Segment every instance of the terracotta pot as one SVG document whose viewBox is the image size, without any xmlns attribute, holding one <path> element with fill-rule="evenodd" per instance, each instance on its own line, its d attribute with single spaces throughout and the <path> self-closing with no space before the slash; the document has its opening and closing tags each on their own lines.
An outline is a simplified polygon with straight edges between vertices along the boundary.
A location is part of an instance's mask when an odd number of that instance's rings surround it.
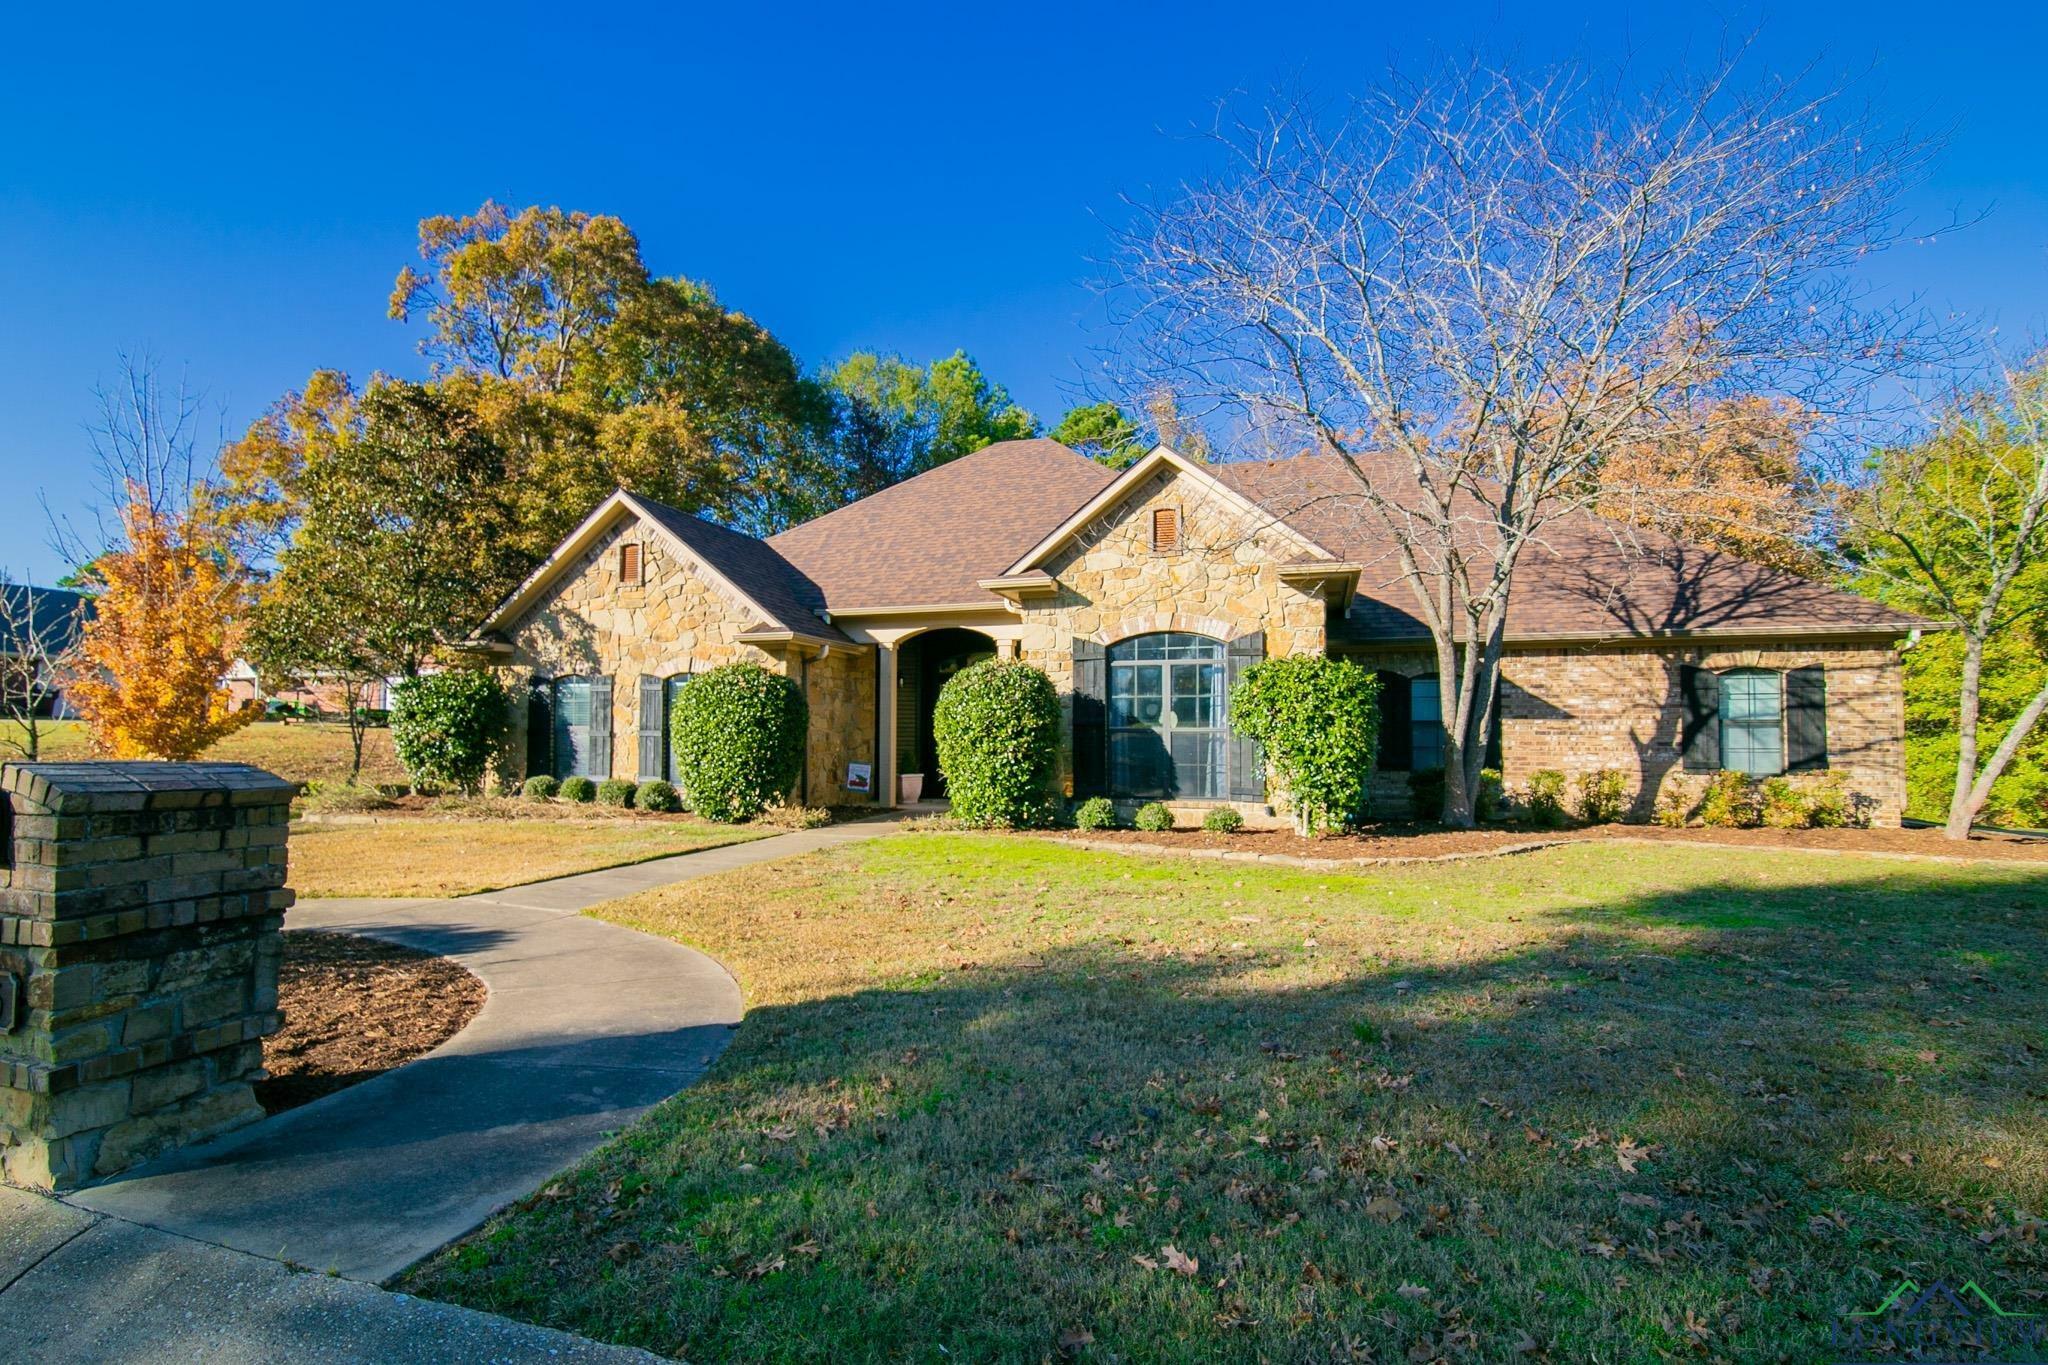
<svg viewBox="0 0 2048 1365">
<path fill-rule="evenodd" d="M 921 799 L 925 777 L 920 773 L 905 773 L 899 775 L 900 802 L 904 804 L 915 804 Z"/>
</svg>

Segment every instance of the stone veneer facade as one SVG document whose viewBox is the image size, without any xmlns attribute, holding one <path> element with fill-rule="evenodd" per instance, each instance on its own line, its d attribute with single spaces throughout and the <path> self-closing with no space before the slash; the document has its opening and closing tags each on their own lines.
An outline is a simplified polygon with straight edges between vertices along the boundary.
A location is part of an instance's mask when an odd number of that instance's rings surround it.
<svg viewBox="0 0 2048 1365">
<path fill-rule="evenodd" d="M 293 896 L 284 888 L 290 785 L 258 769 L 232 764 L 74 763 L 7 765 L 0 789 L 8 814 L 8 863 L 0 875 L 0 976 L 11 978 L 17 998 L 12 1027 L 0 1032 L 0 1174 L 16 1185 L 62 1189 L 116 1173 L 172 1146 L 212 1136 L 263 1117 L 250 1082 L 261 1077 L 261 1039 L 276 1030 L 282 916 Z"/>
<path fill-rule="evenodd" d="M 1159 631 L 1186 631 L 1226 640 L 1263 630 L 1268 657 L 1321 654 L 1326 646 L 1327 613 L 1323 597 L 1281 581 L 1280 566 L 1305 556 L 1306 548 L 1263 513 L 1243 508 L 1207 484 L 1172 470 L 1163 470 L 1097 519 L 1043 565 L 1059 586 L 1055 595 L 1022 601 L 1019 656 L 1049 674 L 1067 704 L 1068 736 L 1071 741 L 1072 649 L 1077 638 L 1109 644 L 1132 636 Z M 1179 511 L 1182 548 L 1168 553 L 1154 552 L 1151 543 L 1152 513 L 1163 507 Z"/>
<path fill-rule="evenodd" d="M 866 802 L 870 797 L 843 790 L 846 764 L 871 761 L 875 707 L 873 650 L 860 646 L 834 646 L 820 658 L 812 651 L 764 649 L 737 638 L 760 619 L 757 611 L 683 556 L 662 532 L 633 516 L 615 526 L 560 575 L 510 633 L 512 656 L 497 666 L 513 695 L 513 724 L 500 777 L 509 786 L 525 775 L 527 689 L 535 678 L 583 675 L 610 677 L 613 687 L 611 774 L 638 777 L 639 677 L 700 673 L 734 662 L 750 662 L 803 680 L 812 710 L 805 782 L 791 798 L 818 805 Z M 642 546 L 641 582 L 623 583 L 619 574 L 619 546 L 630 541 Z"/>
<path fill-rule="evenodd" d="M 1826 670 L 1828 770 L 1842 773 L 1851 792 L 1863 798 L 1873 823 L 1897 825 L 1904 811 L 1903 695 L 1898 652 L 1888 644 L 1803 644 L 1775 641 L 1675 647 L 1667 643 L 1592 647 L 1511 645 L 1502 659 L 1501 742 L 1504 780 L 1511 791 L 1537 770 L 1552 769 L 1571 775 L 1609 767 L 1624 772 L 1631 795 L 1631 818 L 1647 818 L 1668 775 L 1683 771 L 1679 742 L 1685 715 L 1678 670 L 1683 663 L 1715 671 L 1745 666 L 1786 671 L 1818 663 Z M 1436 672 L 1434 657 L 1419 650 L 1395 653 L 1360 648 L 1346 651 L 1364 665 L 1413 677 Z M 1375 793 L 1393 790 L 1384 773 Z"/>
</svg>

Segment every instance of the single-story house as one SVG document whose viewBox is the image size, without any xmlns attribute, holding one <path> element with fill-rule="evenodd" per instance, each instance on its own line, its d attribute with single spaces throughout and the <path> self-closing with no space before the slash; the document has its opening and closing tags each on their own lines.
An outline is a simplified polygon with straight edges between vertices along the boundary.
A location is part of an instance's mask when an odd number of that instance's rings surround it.
<svg viewBox="0 0 2048 1365">
<path fill-rule="evenodd" d="M 1048 673 L 1067 702 L 1067 791 L 1193 806 L 1230 802 L 1255 819 L 1275 815 L 1254 747 L 1231 732 L 1228 690 L 1244 668 L 1268 655 L 1345 654 L 1383 674 L 1383 734 L 1376 794 L 1404 799 L 1407 771 L 1442 765 L 1433 657 L 1387 543 L 1346 508 L 1348 475 L 1329 457 L 1204 465 L 1162 446 L 1119 473 L 1047 439 L 1002 442 L 764 540 L 746 536 L 622 491 L 611 496 L 483 623 L 474 642 L 521 694 L 514 748 L 527 773 L 671 776 L 666 714 L 692 674 L 747 659 L 799 679 L 812 709 L 807 762 L 795 799 L 809 804 L 898 803 L 911 776 L 927 797 L 944 795 L 931 733 L 935 695 L 953 671 L 989 655 L 1023 659 Z M 1760 774 L 1828 768 L 1841 773 L 1878 821 L 1897 822 L 1904 803 L 1899 642 L 1925 623 L 1819 583 L 1641 531 L 1625 547 L 1610 524 L 1585 515 L 1560 521 L 1522 560 L 1510 606 L 1495 748 L 1510 788 L 1537 770 L 1623 769 L 1644 813 L 1669 771 L 1732 768 Z"/>
</svg>

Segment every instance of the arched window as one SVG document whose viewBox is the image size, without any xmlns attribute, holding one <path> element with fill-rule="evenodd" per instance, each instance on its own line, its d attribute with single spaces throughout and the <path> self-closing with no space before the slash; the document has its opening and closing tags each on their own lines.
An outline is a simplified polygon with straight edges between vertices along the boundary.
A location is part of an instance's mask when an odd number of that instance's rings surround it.
<svg viewBox="0 0 2048 1365">
<path fill-rule="evenodd" d="M 1770 669 L 1744 668 L 1720 673 L 1721 761 L 1725 768 L 1760 776 L 1775 775 L 1785 771 L 1783 675 Z"/>
<path fill-rule="evenodd" d="M 1223 642 L 1191 633 L 1170 632 L 1132 637 L 1108 647 L 1108 723 L 1111 791 L 1114 795 L 1146 798 L 1221 799 L 1229 797 L 1226 660 Z"/>
</svg>

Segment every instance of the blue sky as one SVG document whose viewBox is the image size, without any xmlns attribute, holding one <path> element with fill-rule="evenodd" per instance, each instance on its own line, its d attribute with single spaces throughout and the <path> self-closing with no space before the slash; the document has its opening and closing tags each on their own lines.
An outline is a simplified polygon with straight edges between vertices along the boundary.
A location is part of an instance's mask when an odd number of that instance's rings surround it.
<svg viewBox="0 0 2048 1365">
<path fill-rule="evenodd" d="M 1760 30 L 1757 63 L 1854 73 L 1890 119 L 1950 135 L 1946 151 L 1914 205 L 1931 222 L 1953 207 L 1990 215 L 1979 225 L 1874 265 L 1881 283 L 1990 320 L 2009 338 L 2048 335 L 2048 142 L 2040 135 L 2039 62 L 2048 34 L 2041 5 L 1678 6 L 1629 5 L 721 6 L 36 6 L 12 17 L 0 89 L 0 503 L 0 565 L 45 582 L 59 572 L 36 494 L 65 510 L 85 495 L 85 424 L 121 350 L 149 350 L 208 390 L 232 432 L 317 366 L 423 373 L 411 331 L 383 315 L 392 275 L 412 257 L 419 217 L 472 209 L 485 198 L 616 213 L 634 227 L 655 270 L 705 279 L 813 364 L 867 346 L 927 359 L 963 346 L 1040 416 L 1052 421 L 1086 380 L 1095 333 L 1087 281 L 1120 196 L 1170 187 L 1202 158 L 1187 134 L 1218 97 L 1287 82 L 1334 94 L 1366 86 L 1381 71 L 1475 51 L 1537 64 L 1570 58 L 1645 72 L 1708 60 L 1727 39 Z"/>
</svg>

